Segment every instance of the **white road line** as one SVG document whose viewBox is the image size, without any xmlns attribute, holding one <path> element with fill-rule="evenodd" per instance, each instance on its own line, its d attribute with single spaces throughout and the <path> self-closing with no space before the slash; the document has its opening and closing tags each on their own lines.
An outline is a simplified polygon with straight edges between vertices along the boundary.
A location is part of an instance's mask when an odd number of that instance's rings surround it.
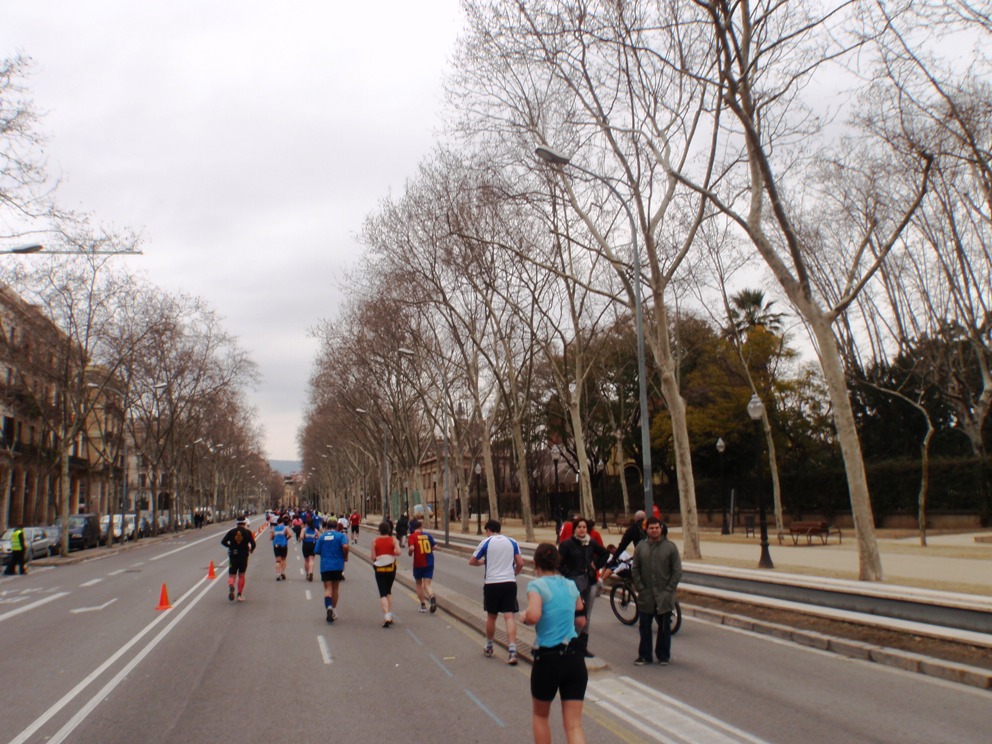
<svg viewBox="0 0 992 744">
<path fill-rule="evenodd" d="M 102 610 L 109 606 L 113 603 L 117 601 L 117 598 L 115 597 L 102 605 L 94 607 L 88 607 L 78 608 L 70 610 L 70 613 L 75 614 L 86 612 L 97 611 Z"/>
<path fill-rule="evenodd" d="M 318 645 L 325 664 L 333 664 L 333 659 L 329 648 L 325 638 L 322 636 L 317 636 Z"/>
<path fill-rule="evenodd" d="M 686 742 L 690 743 L 704 741 L 715 744 L 729 744 L 743 742 L 751 744 L 764 744 L 764 740 L 758 738 L 696 708 L 626 676 L 614 677 L 589 682 L 589 688 L 595 698 L 595 702 L 614 713 L 620 712 L 622 718 L 633 724 L 646 733 L 646 725 L 658 741 Z M 645 726 L 636 722 L 641 719 Z"/>
<path fill-rule="evenodd" d="M 70 594 L 70 592 L 59 592 L 27 605 L 23 606 L 0 615 L 0 622 L 33 609 Z"/>
<path fill-rule="evenodd" d="M 142 630 L 97 668 L 75 686 L 23 731 L 19 736 L 12 740 L 9 744 L 22 744 L 30 740 L 34 733 L 83 691 L 88 686 L 107 670 L 111 667 L 156 626 L 174 613 L 174 609 L 161 613 Z M 207 581 L 203 579 L 176 601 L 174 607 L 183 601 L 196 590 L 199 584 Z"/>
<path fill-rule="evenodd" d="M 120 570 L 113 571 L 108 574 L 108 576 L 115 576 L 124 573 L 126 569 L 118 569 Z"/>
<path fill-rule="evenodd" d="M 96 578 L 89 581 L 83 583 L 78 586 L 82 587 L 87 587 L 95 585 L 102 582 L 104 578 Z"/>
<path fill-rule="evenodd" d="M 149 559 L 151 561 L 156 561 L 184 550 L 204 542 L 205 542 L 217 539 L 213 536 L 207 537 L 188 543 L 186 543 L 175 549 Z"/>
<path fill-rule="evenodd" d="M 306 590 L 305 591 L 305 597 L 308 602 L 312 599 L 312 595 L 310 590 L 308 589 Z"/>
<path fill-rule="evenodd" d="M 61 744 L 85 719 L 127 676 L 159 643 L 173 628 L 177 626 L 212 587 L 208 582 L 199 594 L 191 600 L 187 606 L 164 628 L 126 665 L 73 716 L 52 738 L 48 740 L 48 744 Z"/>
</svg>

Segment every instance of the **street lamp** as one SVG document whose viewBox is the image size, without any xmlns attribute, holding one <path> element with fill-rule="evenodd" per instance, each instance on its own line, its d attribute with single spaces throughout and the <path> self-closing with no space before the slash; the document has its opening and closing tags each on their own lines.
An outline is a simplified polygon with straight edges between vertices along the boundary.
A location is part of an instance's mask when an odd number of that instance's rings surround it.
<svg viewBox="0 0 992 744">
<path fill-rule="evenodd" d="M 434 526 L 435 532 L 438 528 L 437 491 L 437 475 L 438 474 L 434 473 L 432 478 L 433 490 L 433 506 Z"/>
<path fill-rule="evenodd" d="M 722 438 L 718 438 L 715 446 L 719 456 L 720 478 L 720 491 L 722 506 L 722 521 L 721 534 L 726 535 L 730 534 L 728 519 L 727 502 L 726 497 L 725 480 L 724 456 L 726 449 L 726 443 Z"/>
<path fill-rule="evenodd" d="M 596 464 L 596 471 L 598 475 L 600 490 L 601 504 L 600 504 L 603 514 L 603 518 L 602 525 L 605 532 L 607 521 L 604 475 L 604 469 L 605 465 L 601 457 Z"/>
<path fill-rule="evenodd" d="M 556 535 L 561 533 L 562 520 L 560 511 L 559 492 L 559 477 L 558 466 L 561 455 L 560 448 L 556 444 L 551 446 L 551 455 L 554 465 L 554 476 L 555 494 L 552 509 L 553 515 L 556 525 Z"/>
<path fill-rule="evenodd" d="M 476 463 L 475 467 L 476 487 L 477 525 L 477 535 L 482 535 L 481 522 L 481 475 L 482 469 L 481 464 Z"/>
<path fill-rule="evenodd" d="M 747 406 L 747 411 L 755 426 L 756 480 L 757 487 L 760 531 L 761 552 L 758 567 L 769 569 L 774 568 L 769 552 L 765 506 L 763 490 L 761 483 L 761 422 L 764 412 L 764 406 L 760 398 L 754 393 Z"/>
<path fill-rule="evenodd" d="M 568 165 L 599 181 L 607 187 L 619 201 L 629 219 L 633 259 L 635 314 L 640 413 L 642 460 L 645 513 L 650 515 L 653 511 L 653 493 L 650 439 L 650 426 L 647 397 L 647 384 L 644 342 L 644 328 L 641 286 L 641 271 L 640 256 L 637 244 L 637 226 L 632 212 L 627 202 L 609 179 L 574 163 L 570 159 L 548 148 L 542 146 L 535 149 L 535 153 L 540 159 L 552 165 L 563 167 Z"/>
</svg>

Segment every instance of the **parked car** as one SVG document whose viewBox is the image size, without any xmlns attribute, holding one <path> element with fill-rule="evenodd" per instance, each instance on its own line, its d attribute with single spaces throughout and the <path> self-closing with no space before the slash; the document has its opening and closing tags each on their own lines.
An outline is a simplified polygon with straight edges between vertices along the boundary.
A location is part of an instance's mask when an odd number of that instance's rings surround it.
<svg viewBox="0 0 992 744">
<path fill-rule="evenodd" d="M 103 515 L 100 519 L 100 543 L 106 543 L 109 526 L 111 522 L 111 515 Z M 123 519 L 121 514 L 113 515 L 113 537 L 115 541 L 121 541 Z"/>
<path fill-rule="evenodd" d="M 24 527 L 24 536 L 26 547 L 26 561 L 28 562 L 36 558 L 51 555 L 58 551 L 58 546 L 46 527 Z M 0 537 L 0 564 L 5 565 L 9 562 L 11 551 L 11 539 L 15 528 L 8 528 Z"/>
<path fill-rule="evenodd" d="M 98 547 L 100 538 L 100 526 L 98 516 L 92 513 L 69 515 L 69 539 L 70 549 L 84 549 Z"/>
</svg>

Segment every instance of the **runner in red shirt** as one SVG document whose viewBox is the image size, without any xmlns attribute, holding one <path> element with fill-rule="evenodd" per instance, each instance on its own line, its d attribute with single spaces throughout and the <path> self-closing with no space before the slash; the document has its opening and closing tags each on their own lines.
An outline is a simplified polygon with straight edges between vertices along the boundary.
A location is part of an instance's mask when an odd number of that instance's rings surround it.
<svg viewBox="0 0 992 744">
<path fill-rule="evenodd" d="M 361 520 L 361 516 L 357 510 L 352 512 L 349 518 L 352 540 L 356 545 L 358 542 L 359 531 Z"/>
</svg>

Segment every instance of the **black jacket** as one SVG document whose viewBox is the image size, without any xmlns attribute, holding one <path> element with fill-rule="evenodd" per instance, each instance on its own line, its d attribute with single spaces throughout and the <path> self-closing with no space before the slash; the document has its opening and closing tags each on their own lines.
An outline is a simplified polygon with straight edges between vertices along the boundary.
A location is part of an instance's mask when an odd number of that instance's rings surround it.
<svg viewBox="0 0 992 744">
<path fill-rule="evenodd" d="M 584 546 L 576 537 L 571 537 L 562 542 L 559 546 L 560 561 L 559 571 L 563 576 L 574 579 L 585 574 L 593 585 L 596 580 L 596 570 L 603 567 L 610 556 L 609 552 L 594 540 L 590 539 L 589 544 Z"/>
</svg>

